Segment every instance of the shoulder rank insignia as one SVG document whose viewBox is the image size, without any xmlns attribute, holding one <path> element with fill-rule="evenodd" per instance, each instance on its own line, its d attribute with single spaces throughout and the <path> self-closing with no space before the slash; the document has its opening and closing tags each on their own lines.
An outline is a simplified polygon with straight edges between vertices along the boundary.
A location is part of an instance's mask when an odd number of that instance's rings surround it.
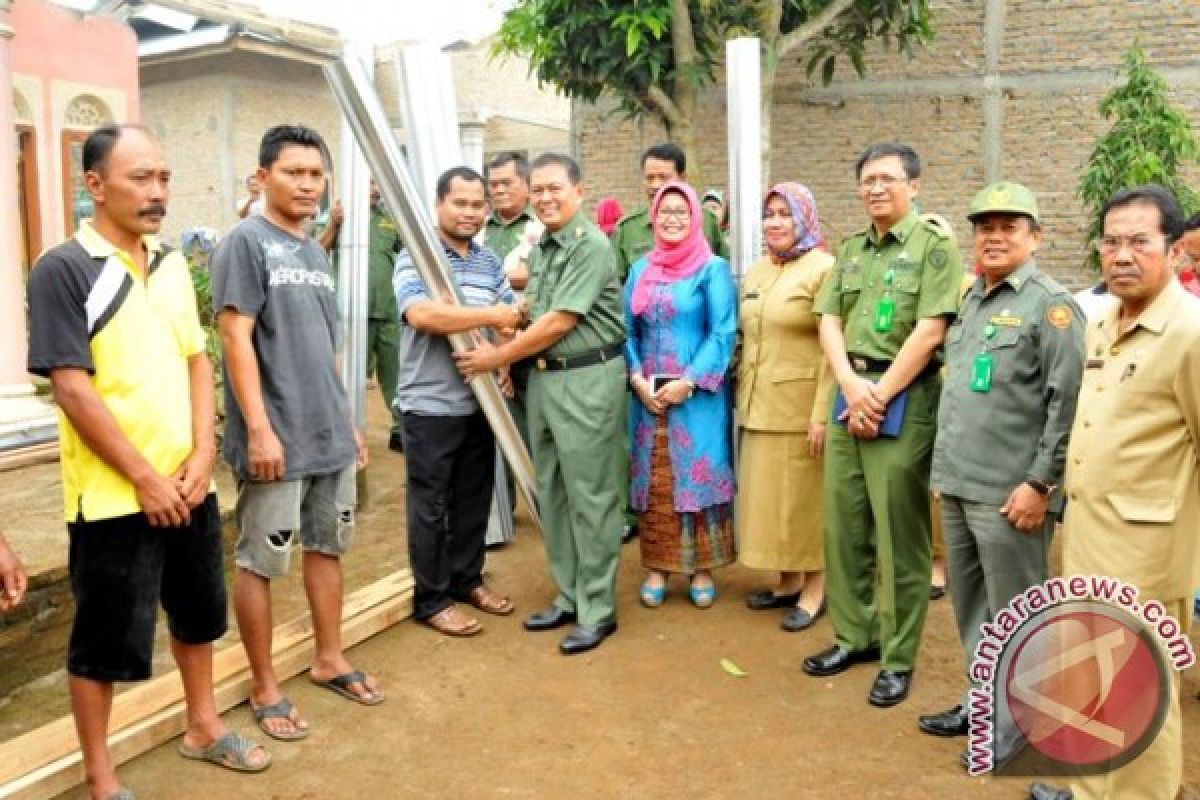
<svg viewBox="0 0 1200 800">
<path fill-rule="evenodd" d="M 1048 309 L 1047 314 L 1047 321 L 1056 328 L 1061 329 L 1066 329 L 1069 325 L 1071 321 L 1071 312 L 1069 307 L 1065 305 L 1057 305 Z"/>
<path fill-rule="evenodd" d="M 934 268 L 939 269 L 944 268 L 948 261 L 948 256 L 945 249 L 940 248 L 932 251 L 929 255 L 929 262 Z"/>
</svg>

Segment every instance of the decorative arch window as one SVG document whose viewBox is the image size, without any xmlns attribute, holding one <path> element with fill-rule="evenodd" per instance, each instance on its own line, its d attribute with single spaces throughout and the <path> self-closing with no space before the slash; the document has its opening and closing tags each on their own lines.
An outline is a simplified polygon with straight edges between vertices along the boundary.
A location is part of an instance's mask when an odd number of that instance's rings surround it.
<svg viewBox="0 0 1200 800">
<path fill-rule="evenodd" d="M 62 139 L 63 186 L 65 203 L 64 226 L 68 236 L 74 233 L 81 220 L 90 218 L 94 211 L 92 201 L 84 185 L 82 163 L 83 144 L 90 132 L 96 128 L 114 121 L 113 114 L 105 102 L 96 96 L 85 94 L 72 99 L 64 112 Z"/>
</svg>

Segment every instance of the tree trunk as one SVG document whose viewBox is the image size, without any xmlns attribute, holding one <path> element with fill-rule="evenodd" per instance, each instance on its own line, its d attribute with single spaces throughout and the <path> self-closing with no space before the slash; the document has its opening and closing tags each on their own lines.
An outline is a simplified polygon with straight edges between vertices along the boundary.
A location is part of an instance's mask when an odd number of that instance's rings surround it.
<svg viewBox="0 0 1200 800">
<path fill-rule="evenodd" d="M 703 191 L 704 173 L 697 147 L 695 126 L 698 95 L 698 84 L 687 74 L 697 61 L 697 52 L 692 22 L 687 0 L 672 0 L 672 17 L 671 32 L 676 71 L 672 97 L 677 113 L 673 121 L 671 135 L 683 149 L 687 160 L 689 182 Z"/>
<path fill-rule="evenodd" d="M 761 162 L 763 190 L 774 183 L 771 173 L 772 119 L 773 95 L 780 57 L 775 51 L 775 42 L 768 42 L 764 48 L 763 65 L 761 79 Z"/>
</svg>

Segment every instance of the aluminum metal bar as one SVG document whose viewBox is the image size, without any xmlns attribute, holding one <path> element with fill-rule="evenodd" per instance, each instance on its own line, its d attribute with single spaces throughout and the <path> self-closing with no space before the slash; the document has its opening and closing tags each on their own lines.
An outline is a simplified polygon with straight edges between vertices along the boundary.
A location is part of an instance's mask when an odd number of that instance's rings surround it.
<svg viewBox="0 0 1200 800">
<path fill-rule="evenodd" d="M 342 202 L 344 217 L 338 239 L 338 296 L 345 332 L 342 378 L 352 405 L 356 425 L 361 431 L 366 425 L 366 353 L 368 290 L 369 225 L 370 218 L 369 195 L 369 168 L 344 115 L 341 121 L 340 151 L 337 172 L 337 197 Z M 346 52 L 361 60 L 374 59 L 373 47 L 347 43 Z"/>
<path fill-rule="evenodd" d="M 411 178 L 400 150 L 388 126 L 387 117 L 361 61 L 349 53 L 325 66 L 326 77 L 395 219 L 418 272 L 431 294 L 457 302 L 458 293 L 450 266 L 436 233 L 427 204 Z M 470 384 L 524 495 L 535 526 L 542 528 L 537 508 L 534 473 L 530 458 L 494 377 L 488 375 L 475 378 Z M 455 352 L 471 349 L 479 339 L 474 332 L 448 336 Z"/>
<path fill-rule="evenodd" d="M 761 226 L 761 207 L 763 188 L 762 161 L 761 80 L 761 43 L 757 37 L 742 37 L 726 41 L 726 55 L 729 185 L 729 213 L 731 221 L 730 249 L 733 269 L 739 283 L 749 267 L 762 253 Z"/>
</svg>

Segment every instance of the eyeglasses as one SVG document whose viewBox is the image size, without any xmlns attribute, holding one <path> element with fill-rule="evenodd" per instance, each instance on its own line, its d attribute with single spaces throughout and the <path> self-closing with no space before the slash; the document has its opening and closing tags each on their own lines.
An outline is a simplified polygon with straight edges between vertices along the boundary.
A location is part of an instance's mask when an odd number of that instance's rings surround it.
<svg viewBox="0 0 1200 800">
<path fill-rule="evenodd" d="M 877 185 L 888 191 L 899 184 L 907 181 L 907 177 L 899 177 L 892 175 L 882 175 L 864 178 L 858 183 L 860 190 L 869 191 Z"/>
<path fill-rule="evenodd" d="M 1152 236 L 1145 234 L 1136 234 L 1131 236 L 1114 236 L 1106 235 L 1099 238 L 1096 242 L 1095 247 L 1100 254 L 1111 255 L 1118 253 L 1127 246 L 1136 253 L 1143 255 L 1154 253 L 1158 248 L 1163 236 Z"/>
<path fill-rule="evenodd" d="M 657 212 L 657 216 L 663 218 L 673 218 L 677 220 L 682 220 L 690 218 L 691 214 L 689 208 L 664 208 L 660 207 Z"/>
</svg>

